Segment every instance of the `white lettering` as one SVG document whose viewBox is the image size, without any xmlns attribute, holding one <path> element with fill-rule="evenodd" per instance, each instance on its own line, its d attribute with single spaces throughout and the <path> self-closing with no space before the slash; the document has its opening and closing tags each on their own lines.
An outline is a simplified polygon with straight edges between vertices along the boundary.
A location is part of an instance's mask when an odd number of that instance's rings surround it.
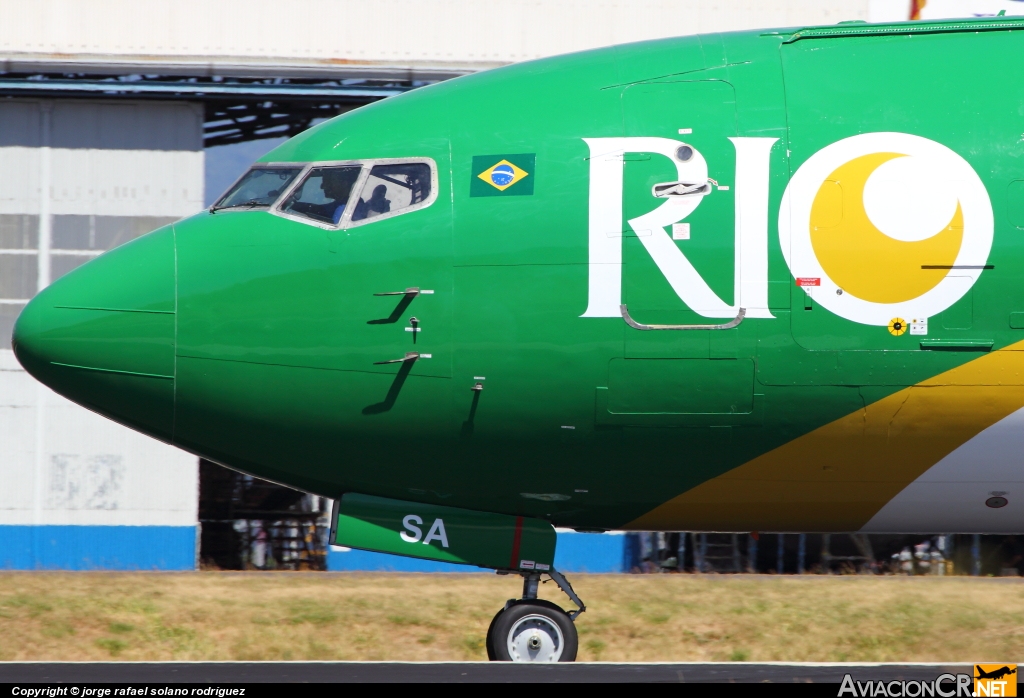
<svg viewBox="0 0 1024 698">
<path fill-rule="evenodd" d="M 768 309 L 768 204 L 770 165 L 770 153 L 778 138 L 762 138 L 730 138 L 736 150 L 735 213 L 736 241 L 736 306 L 746 308 L 746 317 L 763 318 L 774 318 Z"/>
<path fill-rule="evenodd" d="M 848 692 L 856 698 L 857 694 L 851 674 L 846 674 L 843 679 L 838 695 L 840 697 L 844 695 L 844 693 Z"/>
<path fill-rule="evenodd" d="M 956 694 L 974 697 L 970 691 L 971 677 L 967 675 L 942 674 L 934 681 L 904 681 L 896 680 L 886 683 L 882 681 L 854 681 L 851 674 L 845 674 L 838 694 L 839 698 L 848 694 L 856 697 L 871 698 L 882 696 L 889 698 L 911 698 L 940 695 L 944 698 L 951 698 Z M 1006 682 L 992 681 L 991 694 L 980 690 L 977 697 L 1004 695 L 996 684 L 1005 684 Z M 954 682 L 958 690 L 944 690 L 943 683 L 948 687 Z"/>
<path fill-rule="evenodd" d="M 439 540 L 444 548 L 448 548 L 449 545 L 443 521 L 442 519 L 438 518 L 433 523 L 426 537 L 423 541 L 423 544 L 428 544 L 433 540 Z"/>
<path fill-rule="evenodd" d="M 985 697 L 997 697 L 1006 696 L 1006 687 L 1008 682 L 1004 680 L 980 679 L 976 681 L 977 692 L 972 694 L 980 698 Z"/>
<path fill-rule="evenodd" d="M 736 316 L 739 307 L 746 307 L 748 317 L 773 318 L 768 309 L 768 239 L 767 228 L 769 157 L 776 138 L 730 138 L 736 148 L 735 241 L 735 272 L 733 305 L 721 301 L 665 230 L 692 213 L 703 200 L 703 196 L 672 197 L 650 212 L 628 221 L 629 228 L 635 233 L 679 298 L 693 311 L 708 318 L 730 318 Z M 708 179 L 707 163 L 697 150 L 687 162 L 680 162 L 673 156 L 681 141 L 654 137 L 584 139 L 590 150 L 589 234 L 589 284 L 588 307 L 582 317 L 621 317 L 623 211 L 622 206 L 624 157 L 628 153 L 651 153 L 667 157 L 675 164 L 680 181 L 701 182 Z"/>
<path fill-rule="evenodd" d="M 943 698 L 950 698 L 955 695 L 955 690 L 946 691 L 942 689 L 944 683 L 952 682 L 956 680 L 955 676 L 949 673 L 940 675 L 936 680 L 935 685 L 936 693 Z"/>
<path fill-rule="evenodd" d="M 403 520 L 403 527 L 407 530 L 400 532 L 401 539 L 408 543 L 417 543 L 422 537 L 422 530 L 416 525 L 422 525 L 423 521 L 419 516 L 413 515 L 407 515 Z"/>
</svg>

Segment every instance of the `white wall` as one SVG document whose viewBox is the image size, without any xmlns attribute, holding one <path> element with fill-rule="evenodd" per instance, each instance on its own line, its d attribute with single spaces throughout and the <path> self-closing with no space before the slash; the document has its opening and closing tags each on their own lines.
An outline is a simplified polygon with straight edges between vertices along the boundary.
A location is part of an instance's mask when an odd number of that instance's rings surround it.
<svg viewBox="0 0 1024 698">
<path fill-rule="evenodd" d="M 1004 10 L 1006 15 L 1024 15 L 1024 4 L 1018 1 L 1008 0 L 928 0 L 921 12 L 921 20 L 994 15 Z"/>
<path fill-rule="evenodd" d="M 980 16 L 995 15 L 1004 10 L 1006 15 L 1024 15 L 1024 4 L 1018 0 L 927 0 L 920 11 L 920 20 L 932 20 Z M 907 21 L 911 7 L 911 0 L 869 0 L 868 21 L 876 22 Z"/>
<path fill-rule="evenodd" d="M 10 327 L 27 297 L 70 268 L 154 227 L 201 210 L 203 201 L 202 109 L 186 103 L 0 101 L 0 334 L 0 447 L 0 525 L 196 526 L 198 502 L 198 459 L 96 415 L 49 391 L 21 369 L 9 348 Z M 12 234 L 27 219 L 31 235 Z"/>
<path fill-rule="evenodd" d="M 300 0 L 284 4 L 277 0 L 38 0 L 0 2 L 0 69 L 25 69 L 63 63 L 111 66 L 112 71 L 139 64 L 186 66 L 198 73 L 221 72 L 232 66 L 248 66 L 255 74 L 289 66 L 307 66 L 339 74 L 371 74 L 386 69 L 460 72 L 606 45 L 671 36 L 760 28 L 833 24 L 842 20 L 901 21 L 909 20 L 910 0 L 567 0 L 504 0 L 495 3 L 476 0 Z M 1024 14 L 1022 3 L 1011 0 L 927 0 L 921 18 L 932 19 L 997 13 Z"/>
<path fill-rule="evenodd" d="M 868 5 L 868 21 L 873 22 L 885 22 L 906 21 L 910 18 L 911 4 L 911 0 L 869 0 Z"/>
<path fill-rule="evenodd" d="M 198 472 L 197 459 L 74 405 L 36 382 L 20 368 L 10 351 L 0 352 L 0 525 L 129 525 L 194 526 L 197 521 Z"/>
<path fill-rule="evenodd" d="M 178 217 L 197 211 L 203 207 L 203 184 L 204 155 L 202 151 L 103 150 L 51 148 L 50 155 L 49 207 L 52 214 L 79 214 L 84 215 Z M 0 149 L 0 214 L 39 214 L 40 190 L 40 154 L 38 149 L 16 146 Z"/>
<path fill-rule="evenodd" d="M 0 3 L 0 58 L 24 60 L 37 55 L 41 60 L 180 61 L 200 65 L 240 59 L 251 64 L 317 64 L 341 71 L 384 65 L 413 67 L 431 65 L 459 66 L 472 69 L 625 42 L 663 37 L 756 28 L 825 24 L 868 18 L 869 0 L 527 0 L 482 1 L 478 0 L 302 0 L 284 3 L 279 0 L 38 0 Z"/>
</svg>

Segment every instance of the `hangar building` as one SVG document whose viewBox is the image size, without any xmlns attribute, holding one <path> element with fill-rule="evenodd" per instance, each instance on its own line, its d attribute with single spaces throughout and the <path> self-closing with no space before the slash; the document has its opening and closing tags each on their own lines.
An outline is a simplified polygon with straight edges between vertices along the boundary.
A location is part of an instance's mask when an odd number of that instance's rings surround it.
<svg viewBox="0 0 1024 698">
<path fill-rule="evenodd" d="M 10 350 L 11 326 L 26 301 L 50 282 L 106 250 L 202 208 L 203 176 L 202 110 L 194 104 L 120 101 L 9 99 L 0 102 L 0 474 L 0 567 L 104 567 L 175 568 L 192 567 L 195 558 L 197 469 L 194 458 L 106 420 L 51 393 L 20 369 Z"/>
<path fill-rule="evenodd" d="M 0 568 L 98 568 L 193 569 L 198 562 L 200 468 L 196 458 L 107 421 L 49 392 L 20 369 L 10 348 L 11 327 L 21 308 L 40 289 L 94 256 L 157 227 L 202 209 L 205 150 L 247 140 L 298 133 L 314 120 L 427 83 L 512 62 L 627 41 L 746 28 L 834 23 L 843 19 L 904 19 L 910 0 L 730 0 L 509 0 L 499 4 L 467 0 L 378 0 L 305 0 L 287 5 L 267 0 L 184 0 L 140 3 L 127 0 L 38 0 L 32 3 L 7 3 L 0 13 L 0 496 Z"/>
</svg>

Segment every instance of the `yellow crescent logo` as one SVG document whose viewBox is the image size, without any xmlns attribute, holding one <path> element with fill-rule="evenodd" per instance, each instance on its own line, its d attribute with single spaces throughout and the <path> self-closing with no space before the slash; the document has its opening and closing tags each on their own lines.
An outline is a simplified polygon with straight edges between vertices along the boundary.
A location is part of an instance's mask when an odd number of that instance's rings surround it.
<svg viewBox="0 0 1024 698">
<path fill-rule="evenodd" d="M 911 300 L 934 288 L 944 278 L 955 261 L 963 240 L 963 212 L 958 201 L 952 218 L 945 227 L 927 239 L 911 242 L 898 240 L 885 234 L 870 220 L 864 205 L 864 189 L 868 178 L 884 163 L 905 156 L 898 153 L 874 153 L 855 158 L 835 169 L 818 190 L 811 207 L 810 232 L 814 253 L 830 278 L 845 292 L 868 301 L 888 304 Z"/>
<path fill-rule="evenodd" d="M 929 318 L 952 306 L 972 287 L 986 267 L 993 240 L 993 218 L 990 197 L 978 174 L 964 158 L 940 143 L 911 134 L 892 132 L 858 134 L 820 148 L 798 167 L 786 188 L 779 212 L 779 243 L 794 280 L 813 280 L 815 302 L 834 314 L 855 322 L 893 329 L 892 318 Z"/>
</svg>

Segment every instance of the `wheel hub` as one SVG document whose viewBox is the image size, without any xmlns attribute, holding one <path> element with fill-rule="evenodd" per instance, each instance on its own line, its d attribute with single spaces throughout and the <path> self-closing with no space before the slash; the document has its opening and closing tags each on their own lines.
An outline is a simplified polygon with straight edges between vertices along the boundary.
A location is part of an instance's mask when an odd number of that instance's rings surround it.
<svg viewBox="0 0 1024 698">
<path fill-rule="evenodd" d="M 508 650 L 512 661 L 527 662 L 557 662 L 561 656 L 564 646 L 564 640 L 561 629 L 550 619 L 538 614 L 531 614 L 519 619 L 509 631 L 507 639 Z"/>
</svg>

